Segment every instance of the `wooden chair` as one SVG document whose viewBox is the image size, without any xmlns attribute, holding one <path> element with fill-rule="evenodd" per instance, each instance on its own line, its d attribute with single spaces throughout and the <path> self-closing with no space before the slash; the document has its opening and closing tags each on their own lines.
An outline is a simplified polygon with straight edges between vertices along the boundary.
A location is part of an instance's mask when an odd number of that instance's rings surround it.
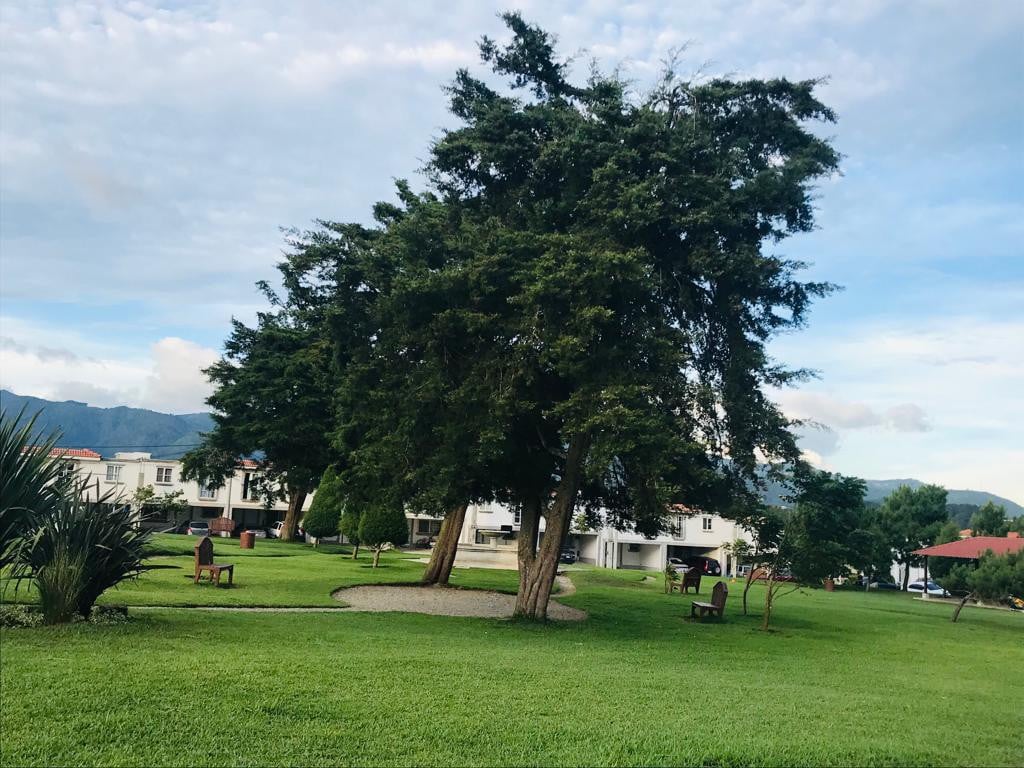
<svg viewBox="0 0 1024 768">
<path fill-rule="evenodd" d="M 195 545 L 194 552 L 195 570 L 194 583 L 199 583 L 202 571 L 210 571 L 210 580 L 220 586 L 220 574 L 226 571 L 228 575 L 228 584 L 233 585 L 233 564 L 214 564 L 213 559 L 213 543 L 210 537 L 204 537 Z"/>
<path fill-rule="evenodd" d="M 680 594 L 687 593 L 690 588 L 694 589 L 694 592 L 699 594 L 702 574 L 700 570 L 696 568 L 692 568 L 682 575 Z"/>
<path fill-rule="evenodd" d="M 694 601 L 691 605 L 691 618 L 702 618 L 709 613 L 718 617 L 722 618 L 724 614 L 724 609 L 728 593 L 728 589 L 725 583 L 720 581 L 713 588 L 712 593 L 711 602 L 706 602 Z"/>
</svg>

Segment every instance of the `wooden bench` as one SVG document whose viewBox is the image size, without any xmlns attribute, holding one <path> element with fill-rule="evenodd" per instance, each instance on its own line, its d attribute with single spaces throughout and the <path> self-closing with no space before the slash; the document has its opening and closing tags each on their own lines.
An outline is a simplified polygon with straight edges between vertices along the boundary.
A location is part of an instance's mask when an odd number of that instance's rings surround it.
<svg viewBox="0 0 1024 768">
<path fill-rule="evenodd" d="M 194 552 L 195 570 L 194 583 L 199 583 L 202 571 L 210 571 L 210 580 L 219 586 L 221 573 L 226 571 L 228 575 L 228 584 L 233 585 L 233 564 L 214 564 L 213 559 L 213 543 L 209 536 L 203 538 L 195 544 Z"/>
<path fill-rule="evenodd" d="M 695 593 L 699 593 L 701 581 L 702 573 L 699 569 L 694 567 L 682 574 L 680 594 L 686 593 L 692 588 Z"/>
<path fill-rule="evenodd" d="M 724 614 L 724 609 L 728 593 L 728 589 L 725 583 L 720 581 L 714 587 L 712 591 L 711 602 L 706 602 L 694 601 L 691 605 L 691 618 L 703 618 L 706 614 L 716 615 L 721 619 Z"/>
</svg>

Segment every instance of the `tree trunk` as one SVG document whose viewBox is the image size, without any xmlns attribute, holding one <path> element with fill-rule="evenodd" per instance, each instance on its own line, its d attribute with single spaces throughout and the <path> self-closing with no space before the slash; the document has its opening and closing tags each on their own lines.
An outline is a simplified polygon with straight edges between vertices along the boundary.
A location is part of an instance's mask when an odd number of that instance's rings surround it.
<svg viewBox="0 0 1024 768">
<path fill-rule="evenodd" d="M 382 549 L 382 548 L 378 547 L 373 550 L 374 553 L 372 567 L 376 568 L 378 567 L 379 559 Z"/>
<path fill-rule="evenodd" d="M 952 622 L 955 623 L 957 622 L 961 611 L 965 604 L 973 595 L 969 592 L 965 594 L 955 609 L 952 616 Z"/>
<path fill-rule="evenodd" d="M 768 631 L 773 606 L 774 590 L 774 580 L 775 572 L 773 567 L 769 574 L 769 578 L 767 584 L 765 602 L 765 607 L 762 625 L 762 631 Z"/>
<path fill-rule="evenodd" d="M 352 559 L 355 559 L 354 560 L 358 558 L 359 548 L 359 543 L 355 542 L 353 546 L 353 550 Z"/>
<path fill-rule="evenodd" d="M 746 581 L 742 599 L 743 607 L 743 615 L 748 615 L 748 604 L 747 599 L 749 590 L 752 584 L 753 578 L 755 573 L 758 569 L 757 565 L 752 564 L 751 570 L 749 572 Z"/>
<path fill-rule="evenodd" d="M 447 585 L 457 553 L 459 539 L 463 526 L 468 504 L 463 503 L 451 509 L 442 522 L 440 533 L 432 551 L 430 559 L 422 579 L 423 584 L 433 584 Z"/>
<path fill-rule="evenodd" d="M 902 591 L 907 591 L 909 583 L 909 574 L 910 564 L 909 559 L 904 563 L 904 569 L 902 583 Z"/>
<path fill-rule="evenodd" d="M 307 495 L 306 491 L 294 487 L 288 486 L 289 502 L 281 534 L 280 539 L 286 541 L 294 540 L 300 516 L 302 512 L 302 507 Z"/>
<path fill-rule="evenodd" d="M 576 497 L 582 477 L 583 462 L 589 447 L 589 438 L 584 435 L 576 435 L 571 439 L 561 479 L 553 501 L 546 516 L 545 535 L 539 548 L 535 547 L 536 536 L 539 531 L 540 504 L 529 503 L 530 509 L 524 508 L 520 534 L 519 552 L 520 580 L 513 616 L 545 621 L 547 607 L 557 570 L 561 548 L 569 529 Z M 532 518 L 528 530 L 527 521 L 528 513 Z"/>
</svg>

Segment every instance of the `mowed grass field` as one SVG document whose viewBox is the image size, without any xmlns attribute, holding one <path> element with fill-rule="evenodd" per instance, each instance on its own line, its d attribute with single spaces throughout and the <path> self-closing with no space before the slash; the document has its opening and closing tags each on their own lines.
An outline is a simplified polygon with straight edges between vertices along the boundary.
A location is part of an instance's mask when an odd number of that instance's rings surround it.
<svg viewBox="0 0 1024 768">
<path fill-rule="evenodd" d="M 724 622 L 685 622 L 691 596 L 664 595 L 660 581 L 643 581 L 644 573 L 583 568 L 570 571 L 578 592 L 563 600 L 590 613 L 586 622 L 539 624 L 404 614 L 207 612 L 180 608 L 134 611 L 127 625 L 3 630 L 0 634 L 0 764 L 15 765 L 790 765 L 1021 765 L 1024 761 L 1024 615 L 966 607 L 958 625 L 949 622 L 950 610 L 902 595 L 806 590 L 778 602 L 773 633 L 759 632 L 761 590 L 752 591 L 752 616 L 740 615 L 741 584 L 733 584 Z M 191 585 L 191 539 L 160 536 L 155 564 L 178 566 L 154 571 L 104 601 L 134 605 L 336 605 L 329 592 L 346 584 L 413 581 L 423 567 L 405 553 L 388 553 L 377 572 L 337 552 L 260 540 L 251 554 L 218 540 L 218 559 L 236 562 L 236 589 Z M 457 569 L 455 584 L 514 590 L 514 572 Z"/>
</svg>

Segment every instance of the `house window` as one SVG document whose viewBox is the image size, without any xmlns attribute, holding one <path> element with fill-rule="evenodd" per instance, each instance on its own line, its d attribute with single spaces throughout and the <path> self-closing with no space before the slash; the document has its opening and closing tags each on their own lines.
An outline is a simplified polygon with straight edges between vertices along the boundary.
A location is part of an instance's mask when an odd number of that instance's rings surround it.
<svg viewBox="0 0 1024 768">
<path fill-rule="evenodd" d="M 710 532 L 712 529 L 712 517 L 703 517 L 702 520 L 702 530 L 705 532 Z"/>
<path fill-rule="evenodd" d="M 170 484 L 172 481 L 172 467 L 158 467 L 156 473 L 156 482 L 159 484 Z"/>
<path fill-rule="evenodd" d="M 59 478 L 63 480 L 72 478 L 75 474 L 75 463 L 71 461 L 65 461 L 61 463 L 59 470 Z"/>
<path fill-rule="evenodd" d="M 513 513 L 514 524 L 518 525 L 521 524 L 522 514 L 520 509 L 516 508 Z"/>
<path fill-rule="evenodd" d="M 628 552 L 634 553 L 636 552 L 640 552 L 640 543 L 629 543 L 627 548 Z"/>
<path fill-rule="evenodd" d="M 200 499 L 212 500 L 216 499 L 217 494 L 216 489 L 208 486 L 200 486 L 198 495 Z"/>
<path fill-rule="evenodd" d="M 242 499 L 248 501 L 258 501 L 260 498 L 259 489 L 260 491 L 260 485 L 256 474 L 247 472 L 244 476 L 243 480 Z"/>
<path fill-rule="evenodd" d="M 124 465 L 107 465 L 106 470 L 106 482 L 121 482 L 121 471 Z"/>
<path fill-rule="evenodd" d="M 441 521 L 434 520 L 418 519 L 417 522 L 417 534 L 422 535 L 436 535 L 440 533 Z"/>
</svg>

